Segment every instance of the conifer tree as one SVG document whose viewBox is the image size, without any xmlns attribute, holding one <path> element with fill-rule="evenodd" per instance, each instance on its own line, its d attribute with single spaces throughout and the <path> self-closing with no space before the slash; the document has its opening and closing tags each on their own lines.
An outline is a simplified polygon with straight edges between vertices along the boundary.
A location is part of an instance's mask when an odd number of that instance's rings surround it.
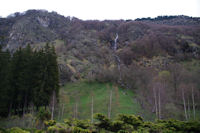
<svg viewBox="0 0 200 133">
<path fill-rule="evenodd" d="M 54 47 L 50 47 L 47 43 L 45 48 L 38 51 L 33 52 L 29 44 L 25 49 L 20 48 L 14 52 L 11 59 L 9 52 L 2 52 L 0 48 L 0 95 L 1 93 L 0 102 L 0 116 L 7 116 L 9 112 L 14 112 L 14 114 L 18 114 L 22 115 L 29 111 L 30 106 L 34 107 L 35 106 L 38 110 L 40 106 L 45 106 L 45 108 L 52 103 L 56 103 L 58 99 L 59 85 L 59 75 L 58 70 L 57 59 Z M 51 104 L 53 111 L 56 104 Z M 55 101 L 51 102 L 52 96 Z"/>
<path fill-rule="evenodd" d="M 0 112 L 1 116 L 7 116 L 7 115 L 9 111 L 9 98 L 10 82 L 10 54 L 7 50 L 6 52 L 1 51 L 1 46 L 0 48 L 0 95 L 1 93 L 0 100 Z"/>
</svg>

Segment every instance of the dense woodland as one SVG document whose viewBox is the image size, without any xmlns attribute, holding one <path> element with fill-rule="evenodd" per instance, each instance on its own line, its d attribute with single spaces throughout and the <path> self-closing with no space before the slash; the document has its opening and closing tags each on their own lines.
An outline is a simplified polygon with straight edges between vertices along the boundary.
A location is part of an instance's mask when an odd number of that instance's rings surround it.
<svg viewBox="0 0 200 133">
<path fill-rule="evenodd" d="M 55 100 L 58 95 L 59 87 L 59 80 L 58 69 L 55 51 L 54 47 L 51 47 L 47 44 L 44 49 L 41 49 L 37 51 L 33 51 L 29 45 L 25 48 L 20 48 L 13 53 L 9 53 L 9 51 L 4 52 L 0 51 L 0 95 L 1 93 L 0 102 L 0 113 L 1 117 L 5 117 L 9 115 L 22 115 L 26 113 L 30 113 L 31 111 L 38 110 L 40 106 L 45 106 L 45 109 L 50 103 L 51 97 L 55 97 Z"/>
</svg>

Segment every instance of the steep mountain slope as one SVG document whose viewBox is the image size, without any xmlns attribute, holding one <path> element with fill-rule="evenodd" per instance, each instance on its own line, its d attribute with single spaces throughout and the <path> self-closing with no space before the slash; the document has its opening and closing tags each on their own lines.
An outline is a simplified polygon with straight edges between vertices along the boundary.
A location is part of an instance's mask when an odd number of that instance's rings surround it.
<svg viewBox="0 0 200 133">
<path fill-rule="evenodd" d="M 11 50 L 20 47 L 18 46 L 23 46 L 29 43 L 30 44 L 41 42 L 46 42 L 54 40 L 58 38 L 56 31 L 52 30 L 55 28 L 52 26 L 51 26 L 53 22 L 53 25 L 60 25 L 63 27 L 67 27 L 60 24 L 57 24 L 57 22 L 62 24 L 63 18 L 61 19 L 62 16 L 53 13 L 49 14 L 49 13 L 45 11 L 30 10 L 23 14 L 15 14 L 14 16 L 7 18 L 8 23 L 10 21 L 14 23 L 11 23 L 9 28 L 7 31 L 8 36 L 4 36 L 7 38 L 7 42 L 3 42 L 6 43 L 6 48 L 11 49 Z M 2 29 L 4 29 L 3 26 L 7 25 L 6 21 L 5 24 L 0 24 L 2 25 Z M 3 17 L 2 22 L 4 19 Z"/>
<path fill-rule="evenodd" d="M 83 21 L 76 18 L 66 17 L 60 15 L 54 12 L 49 13 L 49 12 L 41 10 L 29 10 L 24 13 L 15 13 L 14 15 L 7 18 L 0 18 L 0 44 L 6 49 L 14 50 L 19 47 L 23 47 L 28 44 L 30 44 L 35 47 L 43 43 L 49 42 L 55 44 L 59 58 L 60 68 L 68 73 L 72 73 L 73 77 L 70 80 L 74 80 L 77 78 L 84 78 L 88 76 L 88 72 L 96 73 L 98 67 L 101 66 L 111 68 L 116 65 L 113 54 L 114 39 L 117 33 L 119 36 L 117 43 L 118 45 L 116 53 L 121 58 L 121 64 L 128 65 L 132 64 L 133 60 L 140 61 L 142 57 L 152 58 L 154 56 L 170 56 L 182 59 L 191 56 L 197 58 L 199 57 L 200 37 L 200 22 L 199 18 L 194 18 L 183 16 L 160 17 L 153 19 L 139 19 L 135 21 L 129 20 L 121 20 L 111 21 L 107 20 L 103 21 Z M 63 42 L 58 44 L 55 42 Z"/>
<path fill-rule="evenodd" d="M 104 83 L 111 83 L 116 84 L 122 88 L 132 90 L 137 94 L 137 100 L 140 104 L 142 108 L 150 112 L 158 114 L 158 96 L 162 97 L 159 103 L 163 103 L 161 107 L 163 118 L 177 117 L 184 118 L 184 111 L 185 107 L 182 100 L 185 98 L 188 105 L 188 118 L 191 114 L 192 110 L 198 109 L 200 105 L 194 103 L 200 99 L 199 87 L 200 64 L 199 66 L 200 52 L 200 22 L 199 18 L 195 18 L 184 16 L 166 16 L 158 17 L 153 19 L 147 18 L 132 20 L 107 20 L 103 21 L 93 20 L 84 21 L 73 17 L 65 17 L 53 12 L 49 12 L 41 10 L 30 10 L 23 13 L 17 13 L 6 18 L 0 18 L 0 44 L 4 50 L 9 49 L 11 52 L 20 47 L 25 47 L 28 43 L 36 50 L 43 47 L 47 42 L 55 46 L 56 52 L 58 56 L 58 60 L 60 73 L 60 79 L 62 86 L 68 81 L 74 82 L 77 81 L 85 81 Z M 183 99 L 181 94 L 188 94 Z M 187 64 L 190 68 L 184 66 L 183 64 Z M 194 92 L 191 88 L 191 85 L 194 89 Z M 190 106 L 192 102 L 193 107 Z"/>
</svg>

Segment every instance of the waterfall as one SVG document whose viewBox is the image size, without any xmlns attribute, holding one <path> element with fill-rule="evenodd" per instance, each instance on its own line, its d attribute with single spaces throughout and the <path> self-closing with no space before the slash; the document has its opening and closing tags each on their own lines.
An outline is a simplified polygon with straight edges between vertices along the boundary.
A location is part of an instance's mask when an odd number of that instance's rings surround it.
<svg viewBox="0 0 200 133">
<path fill-rule="evenodd" d="M 113 56 L 115 59 L 117 66 L 119 74 L 119 77 L 118 82 L 121 86 L 127 88 L 131 88 L 129 86 L 122 82 L 121 66 L 121 64 L 120 58 L 117 54 L 116 49 L 117 51 L 117 41 L 119 37 L 118 33 L 116 33 L 116 36 L 114 40 L 113 55 Z M 127 95 L 126 91 L 125 93 L 124 91 L 124 95 Z"/>
<path fill-rule="evenodd" d="M 118 33 L 116 33 L 116 36 L 114 40 L 114 53 L 113 53 L 116 61 L 117 63 L 119 74 L 119 81 L 121 81 L 121 67 L 120 66 L 121 62 L 119 57 L 116 52 L 117 48 L 117 42 L 119 35 L 118 37 Z"/>
<path fill-rule="evenodd" d="M 118 50 L 117 49 L 117 43 L 118 37 L 118 33 L 117 33 L 115 38 L 114 41 L 114 51 Z"/>
<path fill-rule="evenodd" d="M 120 67 L 121 62 L 119 56 L 115 54 L 114 56 L 116 60 L 118 68 L 119 74 L 119 81 L 121 81 L 121 65 Z"/>
</svg>

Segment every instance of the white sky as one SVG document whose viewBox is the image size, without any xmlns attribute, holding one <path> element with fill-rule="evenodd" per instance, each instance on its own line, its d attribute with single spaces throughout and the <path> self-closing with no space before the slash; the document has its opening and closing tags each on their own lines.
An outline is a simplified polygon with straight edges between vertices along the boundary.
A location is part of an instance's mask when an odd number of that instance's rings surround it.
<svg viewBox="0 0 200 133">
<path fill-rule="evenodd" d="M 0 16 L 5 17 L 12 13 L 17 12 L 21 12 L 25 11 L 29 9 L 44 9 L 50 11 L 55 11 L 60 14 L 66 16 L 74 16 L 81 19 L 85 20 L 90 19 L 97 19 L 101 20 L 108 19 L 133 19 L 145 17 L 155 17 L 161 15 L 186 15 L 196 17 L 200 17 L 200 0 L 1 0 Z"/>
</svg>

